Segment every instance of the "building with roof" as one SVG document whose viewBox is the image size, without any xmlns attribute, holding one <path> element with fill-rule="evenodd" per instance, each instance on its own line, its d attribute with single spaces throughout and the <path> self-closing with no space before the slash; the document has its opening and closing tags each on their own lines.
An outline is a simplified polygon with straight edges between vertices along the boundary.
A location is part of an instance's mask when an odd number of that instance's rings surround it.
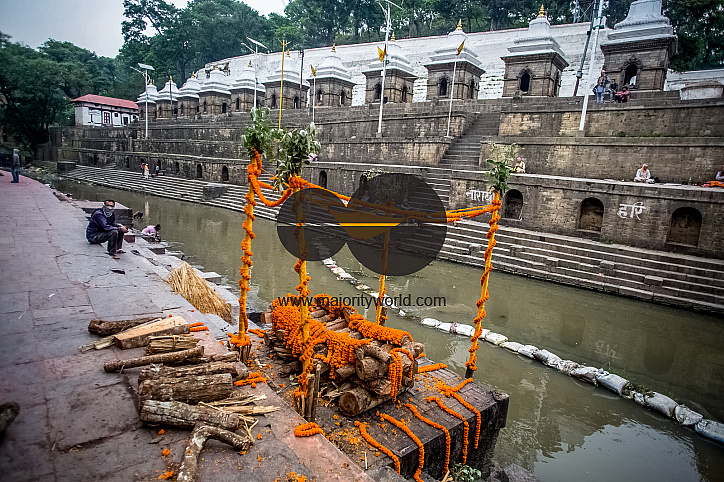
<svg viewBox="0 0 724 482">
<path fill-rule="evenodd" d="M 72 101 L 75 105 L 75 125 L 123 127 L 138 119 L 138 105 L 132 101 L 90 94 L 75 99 Z"/>
<path fill-rule="evenodd" d="M 178 116 L 179 100 L 179 90 L 175 82 L 170 78 L 161 91 L 158 92 L 158 97 L 156 98 L 157 118 L 162 119 L 170 119 Z"/>
<path fill-rule="evenodd" d="M 321 61 L 316 69 L 312 71 L 313 75 L 307 79 L 314 88 L 313 97 L 313 102 L 316 107 L 328 107 L 351 106 L 352 98 L 352 90 L 355 84 L 352 80 L 352 76 L 348 69 L 344 66 L 341 59 L 336 51 L 336 47 L 333 45 L 329 54 Z"/>
<path fill-rule="evenodd" d="M 306 107 L 307 97 L 310 85 L 302 78 L 301 66 L 288 52 L 283 61 L 278 63 L 278 67 L 263 83 L 266 89 L 266 106 L 273 109 L 279 108 L 280 105 L 283 109 L 301 109 Z"/>
<path fill-rule="evenodd" d="M 243 69 L 235 81 L 231 84 L 230 91 L 232 95 L 232 104 L 235 112 L 249 112 L 254 106 L 259 107 L 263 105 L 266 90 L 264 86 L 258 82 L 255 70 L 252 64 L 252 60 L 250 60 L 246 68 Z"/>
<path fill-rule="evenodd" d="M 179 106 L 179 113 L 180 117 L 193 117 L 199 113 L 199 93 L 202 85 L 194 72 L 191 77 L 187 80 L 179 90 L 178 98 Z"/>
<path fill-rule="evenodd" d="M 156 120 L 156 100 L 158 97 L 158 91 L 152 80 L 151 82 L 147 84 L 144 93 L 140 94 L 137 100 L 137 104 L 139 105 L 139 120 L 146 120 L 146 115 L 148 115 L 148 120 Z"/>
<path fill-rule="evenodd" d="M 208 74 L 208 78 L 202 82 L 198 93 L 201 115 L 213 115 L 226 114 L 229 110 L 229 106 L 231 102 L 231 94 L 226 76 L 219 68 L 214 68 Z"/>
<path fill-rule="evenodd" d="M 373 61 L 363 73 L 366 79 L 365 98 L 365 104 L 379 103 L 381 99 L 384 103 L 390 102 L 395 103 L 411 103 L 413 99 L 413 90 L 414 82 L 418 78 L 410 61 L 405 55 L 402 48 L 397 42 L 393 31 L 392 37 L 388 43 L 385 59 L 387 63 L 385 76 L 384 95 L 382 91 L 382 76 L 383 66 L 382 62 Z"/>
</svg>

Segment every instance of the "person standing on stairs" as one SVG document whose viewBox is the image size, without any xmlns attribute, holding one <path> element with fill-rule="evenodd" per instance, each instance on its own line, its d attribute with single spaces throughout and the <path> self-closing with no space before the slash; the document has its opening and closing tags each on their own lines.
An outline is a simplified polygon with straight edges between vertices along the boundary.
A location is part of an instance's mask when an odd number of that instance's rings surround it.
<svg viewBox="0 0 724 482">
<path fill-rule="evenodd" d="M 148 166 L 145 162 L 142 166 L 143 170 L 143 175 L 144 179 L 149 179 L 149 171 Z"/>
</svg>

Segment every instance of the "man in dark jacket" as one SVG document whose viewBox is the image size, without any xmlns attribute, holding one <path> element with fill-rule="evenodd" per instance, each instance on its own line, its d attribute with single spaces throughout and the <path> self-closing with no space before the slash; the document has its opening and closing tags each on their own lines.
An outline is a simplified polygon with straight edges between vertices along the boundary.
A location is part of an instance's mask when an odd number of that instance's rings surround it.
<svg viewBox="0 0 724 482">
<path fill-rule="evenodd" d="M 19 149 L 14 149 L 12 157 L 12 179 L 13 177 L 12 183 L 19 183 L 19 173 L 21 165 L 19 153 Z"/>
<path fill-rule="evenodd" d="M 118 254 L 125 253 L 122 249 L 123 236 L 128 230 L 125 226 L 115 223 L 115 216 L 113 212 L 115 205 L 115 201 L 110 199 L 105 201 L 103 207 L 95 210 L 92 214 L 86 232 L 86 237 L 90 244 L 99 244 L 107 241 L 108 245 L 107 249 L 109 255 L 115 259 L 119 259 Z"/>
</svg>

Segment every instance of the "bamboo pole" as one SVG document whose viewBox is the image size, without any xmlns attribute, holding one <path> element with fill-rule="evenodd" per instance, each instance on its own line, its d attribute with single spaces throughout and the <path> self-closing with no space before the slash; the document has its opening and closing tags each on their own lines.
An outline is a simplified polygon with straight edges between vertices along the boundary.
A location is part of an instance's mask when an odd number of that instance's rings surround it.
<svg viewBox="0 0 724 482">
<path fill-rule="evenodd" d="M 383 302 L 386 291 L 385 280 L 386 282 L 387 263 L 390 239 L 390 230 L 387 230 L 384 235 L 384 244 L 382 254 L 382 273 L 380 276 L 378 298 L 376 306 L 376 323 L 379 324 L 384 325 L 384 321 L 383 317 L 386 319 L 383 308 Z"/>
<path fill-rule="evenodd" d="M 477 368 L 475 364 L 477 357 L 476 353 L 478 346 L 478 340 L 482 331 L 482 320 L 486 316 L 485 303 L 489 298 L 488 283 L 489 285 L 489 275 L 492 268 L 492 250 L 496 243 L 495 238 L 495 233 L 498 228 L 497 223 L 500 218 L 499 213 L 500 203 L 500 194 L 497 190 L 494 197 L 493 204 L 498 207 L 492 212 L 492 216 L 490 222 L 490 228 L 488 232 L 488 244 L 485 253 L 485 265 L 484 272 L 481 279 L 481 293 L 480 298 L 477 303 L 477 315 L 475 319 L 475 331 L 471 339 L 472 344 L 469 351 L 470 355 L 469 359 L 466 363 L 466 371 L 465 378 L 472 378 L 474 372 Z"/>
</svg>

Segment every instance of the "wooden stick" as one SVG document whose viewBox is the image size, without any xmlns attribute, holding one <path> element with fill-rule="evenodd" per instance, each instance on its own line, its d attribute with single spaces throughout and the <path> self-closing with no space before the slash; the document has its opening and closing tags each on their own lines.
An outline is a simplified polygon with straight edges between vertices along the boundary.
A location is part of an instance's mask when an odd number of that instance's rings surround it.
<svg viewBox="0 0 724 482">
<path fill-rule="evenodd" d="M 320 381 L 322 373 L 322 364 L 318 362 L 319 363 L 315 363 L 315 377 L 311 411 L 310 418 L 309 422 L 315 422 L 316 416 L 316 410 L 318 402 L 319 394 Z"/>
<path fill-rule="evenodd" d="M 198 346 L 193 349 L 170 353 L 146 356 L 112 362 L 104 363 L 104 370 L 107 372 L 113 372 L 118 371 L 124 368 L 131 368 L 148 365 L 152 363 L 158 363 L 177 362 L 193 358 L 199 358 L 203 356 L 204 350 L 203 346 Z"/>
<path fill-rule="evenodd" d="M 100 319 L 95 319 L 91 320 L 88 327 L 88 332 L 104 336 L 113 335 L 137 326 L 162 319 L 158 317 L 144 317 L 142 318 L 112 321 L 108 321 Z"/>
<path fill-rule="evenodd" d="M 148 379 L 171 378 L 176 377 L 176 378 L 193 376 L 229 373 L 235 378 L 240 376 L 238 364 L 226 362 L 212 362 L 199 365 L 195 365 L 186 367 L 170 367 L 152 364 L 150 367 L 143 368 L 139 375 L 139 383 Z M 245 373 L 248 377 L 248 368 Z"/>
<path fill-rule="evenodd" d="M 140 383 L 138 392 L 140 400 L 179 401 L 194 404 L 225 399 L 232 395 L 234 391 L 233 377 L 228 373 L 208 375 L 198 375 L 186 377 L 166 377 L 154 379 L 146 379 Z"/>
<path fill-rule="evenodd" d="M 197 480 L 199 476 L 198 460 L 205 443 L 209 438 L 217 440 L 232 446 L 236 451 L 247 451 L 252 444 L 251 440 L 226 430 L 206 425 L 197 424 L 193 431 L 187 447 L 178 473 L 177 482 L 193 482 Z"/>
</svg>

